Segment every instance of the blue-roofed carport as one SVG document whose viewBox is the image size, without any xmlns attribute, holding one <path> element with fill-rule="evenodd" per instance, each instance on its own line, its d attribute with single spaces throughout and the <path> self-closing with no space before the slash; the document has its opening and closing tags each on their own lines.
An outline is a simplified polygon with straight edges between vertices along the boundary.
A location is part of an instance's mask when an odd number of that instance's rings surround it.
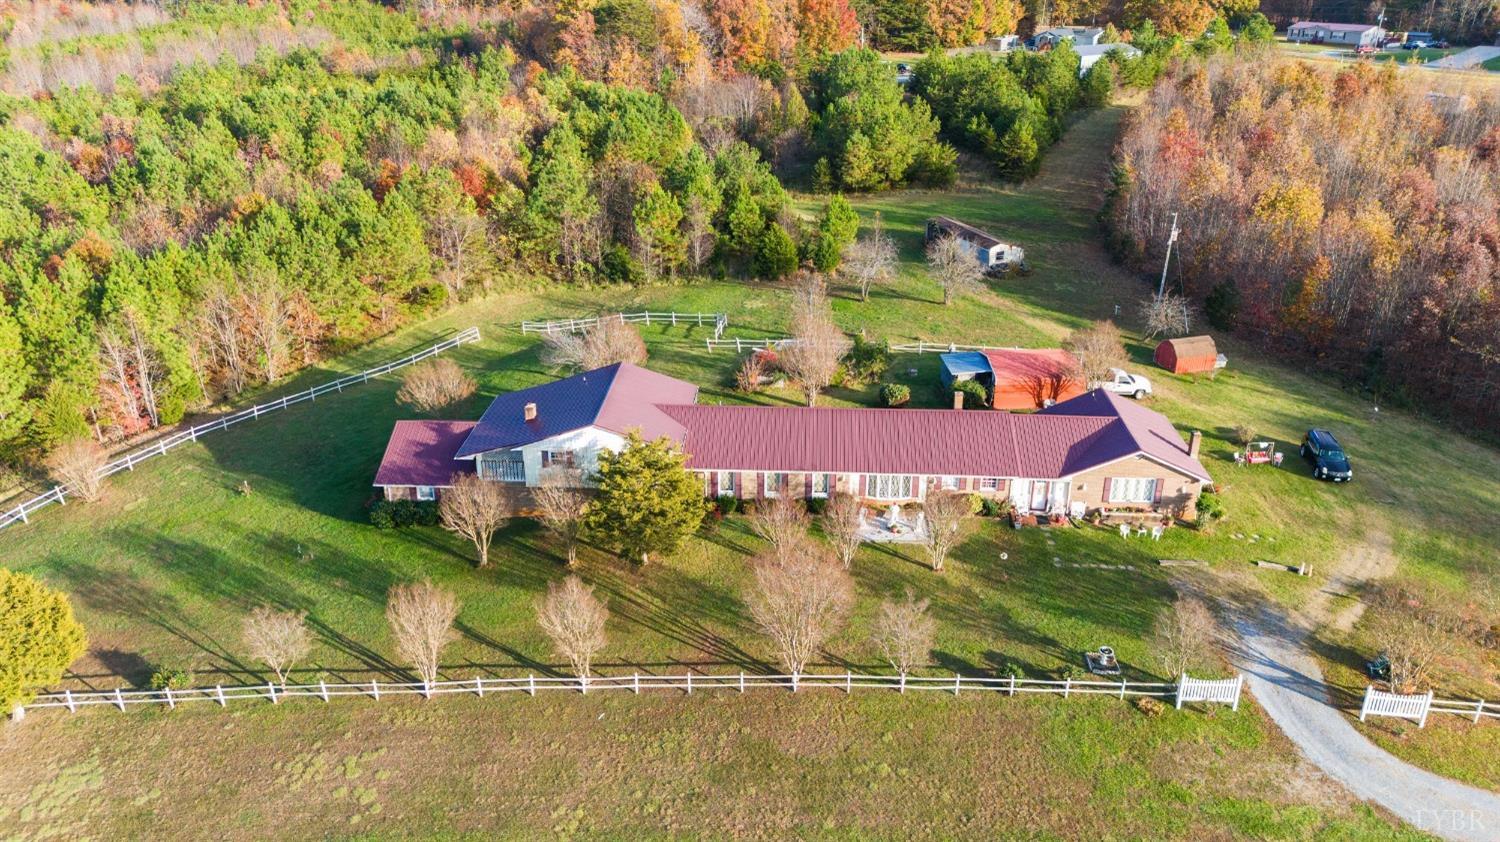
<svg viewBox="0 0 1500 842">
<path fill-rule="evenodd" d="M 993 381 L 993 372 L 988 358 L 981 352 L 965 351 L 940 354 L 941 364 L 940 376 L 944 387 L 951 388 L 956 381 L 976 379 L 987 385 Z"/>
</svg>

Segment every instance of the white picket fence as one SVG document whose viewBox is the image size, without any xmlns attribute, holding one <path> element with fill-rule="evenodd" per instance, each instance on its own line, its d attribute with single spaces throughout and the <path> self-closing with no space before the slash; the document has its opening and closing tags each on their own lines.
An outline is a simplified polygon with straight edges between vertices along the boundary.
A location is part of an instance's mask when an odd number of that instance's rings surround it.
<svg viewBox="0 0 1500 842">
<path fill-rule="evenodd" d="M 1500 719 L 1500 703 L 1477 700 L 1459 700 L 1435 698 L 1432 690 L 1422 694 L 1399 694 L 1375 690 L 1372 686 L 1368 686 L 1358 715 L 1361 722 L 1372 716 L 1400 718 L 1416 721 L 1419 728 L 1424 727 L 1430 713 L 1448 713 L 1468 717 L 1476 724 L 1485 718 Z"/>
<path fill-rule="evenodd" d="M 711 351 L 723 348 L 733 348 L 737 354 L 748 350 L 779 348 L 794 344 L 799 340 L 792 338 L 774 338 L 756 339 L 734 338 L 714 338 L 705 339 L 706 348 Z"/>
<path fill-rule="evenodd" d="M 1185 703 L 1198 702 L 1227 703 L 1236 711 L 1243 684 L 1243 674 L 1237 674 L 1234 678 L 1217 680 L 1193 678 L 1183 673 L 1179 680 L 1176 696 L 1176 706 L 1179 710 Z"/>
<path fill-rule="evenodd" d="M 992 346 L 921 341 L 913 343 L 892 344 L 889 349 L 893 352 L 922 354 L 931 352 L 946 353 L 961 351 L 1019 350 L 1029 350 L 1013 347 Z"/>
<path fill-rule="evenodd" d="M 391 696 L 418 695 L 428 698 L 448 694 L 524 693 L 533 696 L 542 691 L 573 691 L 580 692 L 674 690 L 690 693 L 719 690 L 742 692 L 752 689 L 833 689 L 851 693 L 856 689 L 939 691 L 959 695 L 965 691 L 997 693 L 1002 695 L 1039 694 L 1064 697 L 1087 696 L 1178 698 L 1177 708 L 1181 708 L 1183 691 L 1189 687 L 1212 686 L 1216 691 L 1187 701 L 1204 701 L 1237 705 L 1241 680 L 1203 681 L 1184 676 L 1181 683 L 1120 682 L 971 677 L 955 674 L 951 677 L 854 674 L 760 675 L 741 672 L 734 674 L 629 675 L 580 677 L 536 676 L 421 682 L 326 683 L 279 686 L 274 683 L 158 690 L 66 691 L 41 695 L 21 710 L 62 708 L 72 712 L 91 706 L 111 706 L 123 711 L 132 704 L 173 707 L 194 702 L 213 702 L 225 707 L 230 701 L 262 699 L 275 703 L 295 698 L 329 700 L 346 697 L 366 697 L 377 700 Z M 1232 697 L 1217 688 L 1233 686 Z"/>
<path fill-rule="evenodd" d="M 305 401 L 314 401 L 317 397 L 367 382 L 371 379 L 437 355 L 451 349 L 481 339 L 478 327 L 470 327 L 443 341 L 410 355 L 306 390 L 247 408 L 166 436 L 106 464 L 98 473 L 102 479 L 123 471 L 133 470 L 136 465 L 196 440 L 205 434 L 226 429 L 241 422 L 251 420 Z M 27 523 L 31 514 L 53 503 L 64 504 L 69 490 L 63 485 L 57 485 L 42 494 L 25 501 L 0 514 L 0 529 L 18 522 Z"/>
<path fill-rule="evenodd" d="M 602 319 L 618 319 L 631 323 L 683 325 L 692 324 L 698 326 L 709 325 L 713 327 L 713 339 L 719 339 L 728 325 L 728 316 L 722 313 L 713 313 L 642 312 L 610 314 L 599 316 L 541 321 L 522 321 L 521 326 L 522 333 L 573 333 L 597 326 Z"/>
</svg>

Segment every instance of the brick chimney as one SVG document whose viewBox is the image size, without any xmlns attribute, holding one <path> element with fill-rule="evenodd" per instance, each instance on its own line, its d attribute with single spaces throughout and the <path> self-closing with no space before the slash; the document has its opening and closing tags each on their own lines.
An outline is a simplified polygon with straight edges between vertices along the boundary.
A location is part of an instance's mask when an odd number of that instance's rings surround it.
<svg viewBox="0 0 1500 842">
<path fill-rule="evenodd" d="M 1200 431 L 1195 430 L 1191 432 L 1188 448 L 1188 455 L 1192 458 L 1196 459 L 1199 455 L 1201 447 L 1202 435 Z"/>
<path fill-rule="evenodd" d="M 953 394 L 953 408 L 960 410 L 964 408 L 965 397 L 963 392 L 955 390 Z"/>
<path fill-rule="evenodd" d="M 529 402 L 524 405 L 523 412 L 524 421 L 529 422 L 535 421 L 538 413 L 536 403 L 532 402 Z"/>
</svg>

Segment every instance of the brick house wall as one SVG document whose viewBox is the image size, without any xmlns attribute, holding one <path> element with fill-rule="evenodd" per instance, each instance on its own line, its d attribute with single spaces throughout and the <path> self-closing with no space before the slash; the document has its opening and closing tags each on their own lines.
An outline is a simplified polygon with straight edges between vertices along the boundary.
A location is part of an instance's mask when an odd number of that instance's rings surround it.
<svg viewBox="0 0 1500 842">
<path fill-rule="evenodd" d="M 1150 459 L 1138 455 L 1079 474 L 1072 479 L 1070 498 L 1073 502 L 1083 502 L 1089 513 L 1101 508 L 1116 509 L 1134 509 L 1167 513 L 1179 506 L 1183 507 L 1185 517 L 1190 519 L 1196 516 L 1196 503 L 1201 489 L 1200 482 Z M 1158 499 L 1150 504 L 1109 503 L 1105 497 L 1105 481 L 1117 478 L 1157 479 L 1158 483 Z"/>
</svg>

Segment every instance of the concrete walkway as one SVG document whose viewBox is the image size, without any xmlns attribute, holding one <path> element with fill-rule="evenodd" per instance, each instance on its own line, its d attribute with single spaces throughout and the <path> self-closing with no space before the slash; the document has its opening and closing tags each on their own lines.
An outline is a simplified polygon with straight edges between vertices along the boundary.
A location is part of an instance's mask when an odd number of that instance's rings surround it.
<svg viewBox="0 0 1500 842">
<path fill-rule="evenodd" d="M 1423 66 L 1432 68 L 1461 69 L 1475 67 L 1493 58 L 1500 57 L 1500 46 L 1478 46 L 1435 60 Z"/>
<path fill-rule="evenodd" d="M 1500 839 L 1500 795 L 1444 778 L 1400 760 L 1376 746 L 1353 727 L 1345 715 L 1329 703 L 1320 667 L 1306 649 L 1303 630 L 1264 610 L 1256 616 L 1236 619 L 1240 642 L 1233 656 L 1247 677 L 1250 691 L 1279 727 L 1313 763 L 1359 797 L 1382 806 L 1415 827 L 1443 838 L 1468 842 L 1495 842 Z"/>
</svg>

